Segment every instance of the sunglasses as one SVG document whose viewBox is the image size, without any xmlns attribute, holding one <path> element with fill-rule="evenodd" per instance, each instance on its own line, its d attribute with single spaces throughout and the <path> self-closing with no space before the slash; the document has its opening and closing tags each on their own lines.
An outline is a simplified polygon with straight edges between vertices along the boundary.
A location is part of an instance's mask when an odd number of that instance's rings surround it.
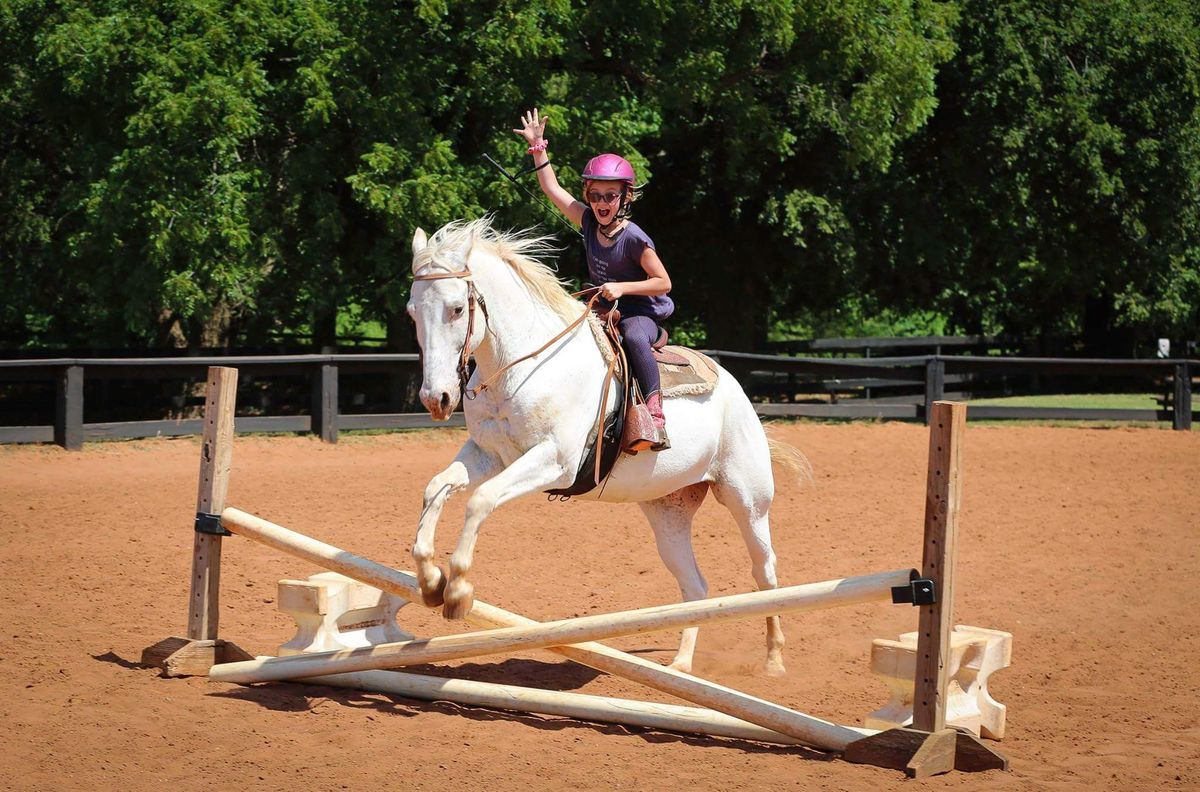
<svg viewBox="0 0 1200 792">
<path fill-rule="evenodd" d="M 615 201 L 624 194 L 621 192 L 607 192 L 602 194 L 594 191 L 586 193 L 589 203 L 602 203 L 609 204 Z"/>
</svg>

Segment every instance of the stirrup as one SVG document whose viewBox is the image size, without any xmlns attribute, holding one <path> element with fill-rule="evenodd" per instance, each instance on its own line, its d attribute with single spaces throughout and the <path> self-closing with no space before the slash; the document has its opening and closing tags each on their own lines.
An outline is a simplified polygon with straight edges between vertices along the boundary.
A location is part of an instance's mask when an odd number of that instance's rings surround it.
<svg viewBox="0 0 1200 792">
<path fill-rule="evenodd" d="M 625 424 L 622 428 L 622 449 L 625 453 L 633 454 L 650 449 L 658 442 L 659 435 L 651 414 L 644 404 L 637 403 L 626 413 Z"/>
<path fill-rule="evenodd" d="M 668 435 L 664 427 L 657 427 L 658 436 L 658 440 L 650 446 L 650 450 L 655 452 L 670 449 L 671 445 Z"/>
<path fill-rule="evenodd" d="M 635 455 L 642 451 L 651 450 L 658 450 L 656 441 L 652 441 L 648 439 L 643 438 L 625 446 L 622 450 L 625 454 Z"/>
</svg>

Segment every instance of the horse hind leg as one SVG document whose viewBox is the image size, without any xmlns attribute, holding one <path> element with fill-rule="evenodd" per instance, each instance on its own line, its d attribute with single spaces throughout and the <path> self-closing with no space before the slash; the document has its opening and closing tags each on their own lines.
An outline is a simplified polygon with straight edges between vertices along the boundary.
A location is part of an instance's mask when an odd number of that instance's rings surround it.
<svg viewBox="0 0 1200 792">
<path fill-rule="evenodd" d="M 707 584 L 700 571 L 692 548 L 692 519 L 707 494 L 708 484 L 703 482 L 685 487 L 662 498 L 639 504 L 651 525 L 660 557 L 677 581 L 684 601 L 698 600 L 707 597 Z M 691 670 L 699 627 L 684 628 L 678 652 L 669 667 L 686 672 Z"/>
<path fill-rule="evenodd" d="M 738 524 L 752 561 L 752 573 L 759 590 L 774 589 L 778 587 L 776 571 L 776 557 L 772 546 L 768 514 L 773 497 L 773 485 L 769 470 L 765 480 L 760 476 L 748 477 L 748 481 L 737 483 L 729 480 L 714 482 L 713 491 L 718 501 L 728 509 Z M 786 672 L 782 657 L 785 643 L 780 617 L 776 615 L 766 618 L 767 655 L 763 671 L 769 676 L 783 676 Z"/>
</svg>

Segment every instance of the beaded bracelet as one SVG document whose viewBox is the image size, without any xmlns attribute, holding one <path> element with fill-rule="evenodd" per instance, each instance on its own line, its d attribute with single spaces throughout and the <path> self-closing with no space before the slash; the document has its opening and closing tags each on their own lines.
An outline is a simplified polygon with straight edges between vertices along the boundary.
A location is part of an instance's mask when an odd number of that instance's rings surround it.
<svg viewBox="0 0 1200 792">
<path fill-rule="evenodd" d="M 541 142 L 534 144 L 527 149 L 527 153 L 532 154 L 538 152 L 542 152 L 546 150 L 548 146 L 548 142 L 544 138 Z"/>
</svg>

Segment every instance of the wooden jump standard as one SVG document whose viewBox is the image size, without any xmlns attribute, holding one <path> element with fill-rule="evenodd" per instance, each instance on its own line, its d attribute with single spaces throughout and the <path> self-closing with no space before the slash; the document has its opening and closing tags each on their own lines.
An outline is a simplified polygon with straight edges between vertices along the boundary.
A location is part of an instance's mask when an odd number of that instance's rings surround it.
<svg viewBox="0 0 1200 792">
<path fill-rule="evenodd" d="M 474 625 L 501 629 L 338 652 L 253 660 L 239 648 L 216 638 L 220 540 L 225 528 L 405 598 L 420 601 L 415 578 L 231 508 L 221 511 L 229 472 L 236 369 L 211 368 L 209 378 L 188 638 L 168 638 L 143 652 L 143 662 L 161 665 L 166 676 L 209 673 L 212 679 L 241 680 L 243 676 L 282 679 L 345 671 L 474 656 L 519 648 L 547 648 L 583 663 L 707 706 L 718 713 L 679 707 L 695 732 L 709 715 L 718 734 L 724 712 L 738 729 L 761 727 L 781 734 L 780 742 L 798 741 L 831 750 L 843 750 L 848 760 L 904 769 L 914 778 L 945 771 L 1007 768 L 1007 761 L 972 737 L 944 728 L 946 673 L 941 658 L 948 649 L 954 542 L 959 494 L 959 439 L 965 419 L 965 405 L 935 402 L 931 431 L 923 581 L 910 582 L 907 570 L 543 624 L 478 601 L 467 619 Z M 913 728 L 878 733 L 829 723 L 595 643 L 552 645 L 558 643 L 845 604 L 877 598 L 882 586 L 895 593 L 907 589 L 910 600 L 932 592 L 935 602 L 922 602 Z M 325 683 L 376 689 L 390 676 L 398 689 L 410 683 L 416 697 L 471 701 L 462 686 L 397 679 L 417 675 L 361 670 L 318 679 Z M 653 708 L 659 705 L 608 699 L 611 708 L 625 711 L 625 721 L 654 726 L 654 713 L 639 713 L 631 704 Z M 508 692 L 479 690 L 480 700 L 502 701 Z M 527 690 L 529 702 L 554 692 Z M 577 712 L 605 710 L 587 705 Z M 560 703 L 564 714 L 574 704 Z"/>
</svg>

